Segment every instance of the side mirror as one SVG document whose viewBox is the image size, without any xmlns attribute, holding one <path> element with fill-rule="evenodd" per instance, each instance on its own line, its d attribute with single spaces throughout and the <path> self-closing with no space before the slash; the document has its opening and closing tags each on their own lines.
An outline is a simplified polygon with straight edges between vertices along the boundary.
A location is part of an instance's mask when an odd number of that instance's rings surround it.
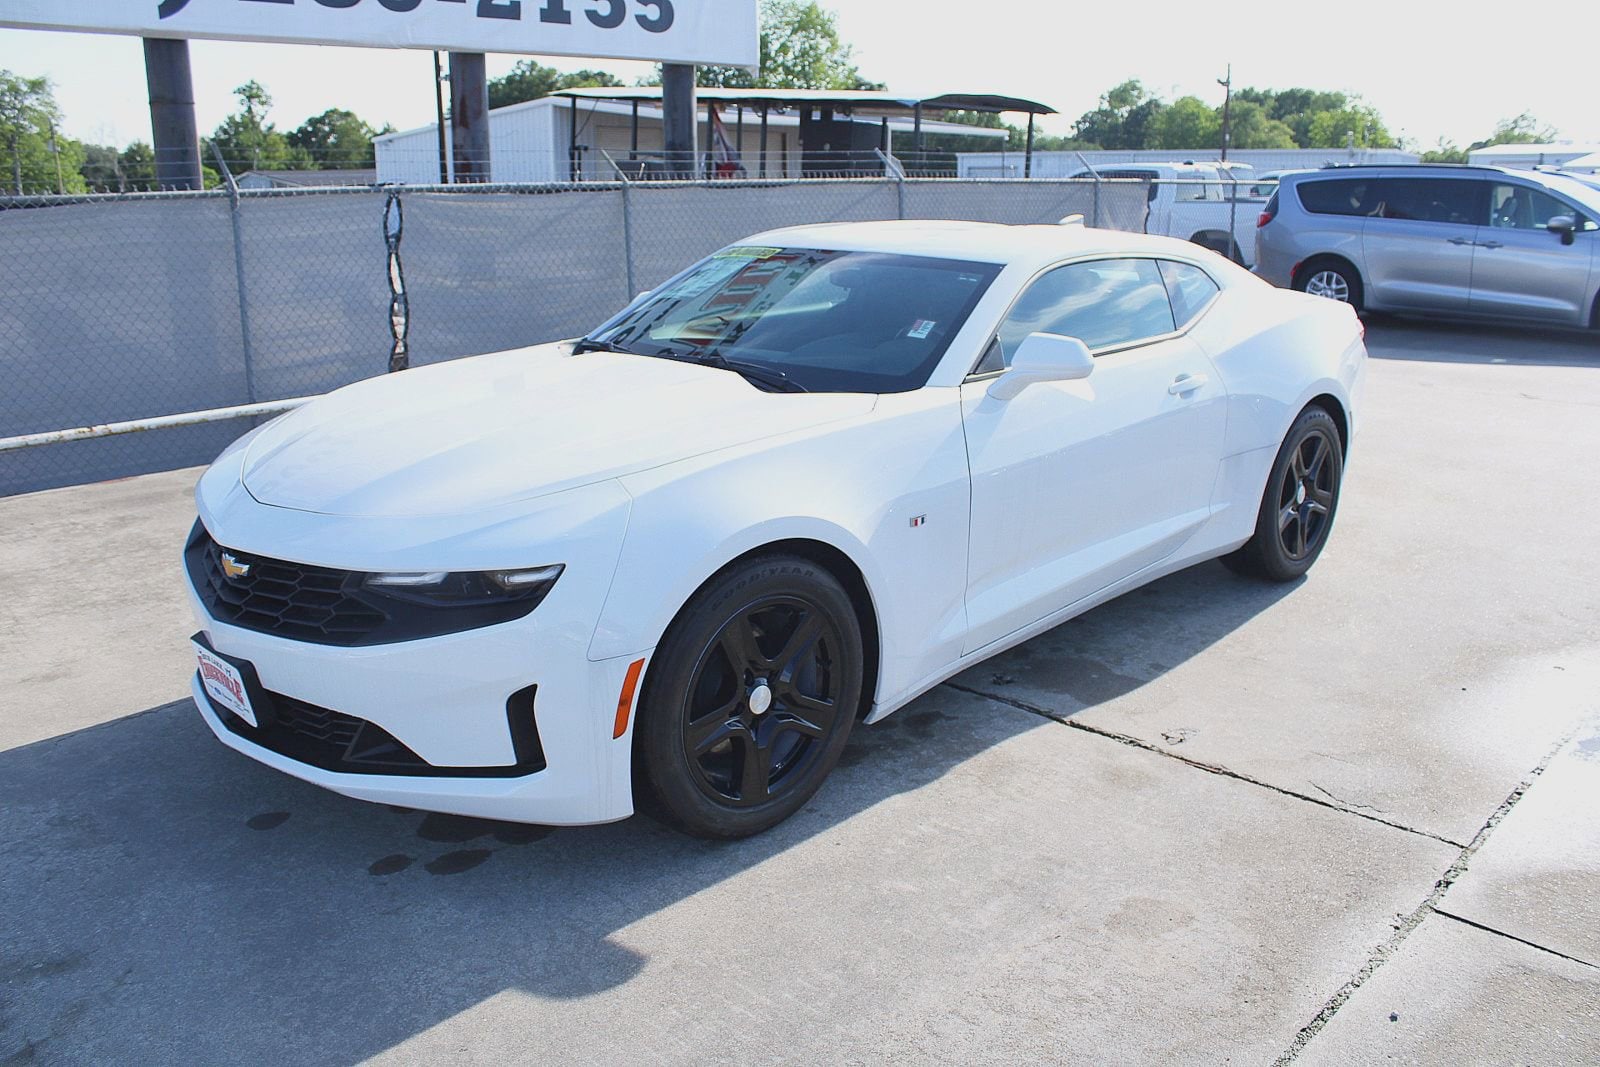
<svg viewBox="0 0 1600 1067">
<path fill-rule="evenodd" d="M 989 386 L 988 394 L 1000 400 L 1008 400 L 1018 395 L 1030 385 L 1042 382 L 1086 379 L 1094 369 L 1094 358 L 1083 341 L 1077 338 L 1045 333 L 1035 333 L 1028 336 L 1020 345 L 1008 369 Z"/>
<path fill-rule="evenodd" d="M 1564 245 L 1569 245 L 1573 243 L 1577 223 L 1575 217 L 1571 215 L 1558 215 L 1550 218 L 1546 224 L 1547 230 L 1552 233 L 1559 234 Z"/>
</svg>

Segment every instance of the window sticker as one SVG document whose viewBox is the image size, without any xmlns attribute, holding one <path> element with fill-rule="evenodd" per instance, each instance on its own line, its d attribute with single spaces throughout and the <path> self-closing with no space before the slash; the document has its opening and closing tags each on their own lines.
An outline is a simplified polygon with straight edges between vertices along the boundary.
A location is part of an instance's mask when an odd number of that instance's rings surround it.
<svg viewBox="0 0 1600 1067">
<path fill-rule="evenodd" d="M 917 320 L 906 335 L 913 339 L 927 339 L 936 327 L 938 322 L 931 320 Z"/>
<path fill-rule="evenodd" d="M 713 258 L 726 259 L 768 259 L 781 253 L 783 249 L 751 246 L 737 246 L 724 249 L 716 253 Z"/>
</svg>

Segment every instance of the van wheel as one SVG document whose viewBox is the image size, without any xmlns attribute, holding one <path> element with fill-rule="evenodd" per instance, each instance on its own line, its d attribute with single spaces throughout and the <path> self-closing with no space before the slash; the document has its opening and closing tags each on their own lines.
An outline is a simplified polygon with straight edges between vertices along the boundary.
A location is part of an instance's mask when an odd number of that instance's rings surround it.
<svg viewBox="0 0 1600 1067">
<path fill-rule="evenodd" d="M 1332 258 L 1322 258 L 1309 261 L 1303 265 L 1295 280 L 1295 288 L 1303 292 L 1349 304 L 1359 313 L 1363 308 L 1364 288 L 1359 274 L 1345 261 Z"/>
</svg>

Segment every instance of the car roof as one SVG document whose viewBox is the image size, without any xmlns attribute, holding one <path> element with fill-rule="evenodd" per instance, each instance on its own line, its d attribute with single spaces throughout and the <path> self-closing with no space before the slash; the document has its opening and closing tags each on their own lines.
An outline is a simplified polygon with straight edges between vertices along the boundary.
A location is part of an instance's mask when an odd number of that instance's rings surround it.
<svg viewBox="0 0 1600 1067">
<path fill-rule="evenodd" d="M 1045 265 L 1078 255 L 1144 253 L 1191 259 L 1205 252 L 1189 242 L 1138 233 L 1073 225 L 1019 225 L 937 220 L 908 220 L 810 225 L 768 231 L 737 243 L 847 251 L 866 251 L 1001 264 Z"/>
</svg>

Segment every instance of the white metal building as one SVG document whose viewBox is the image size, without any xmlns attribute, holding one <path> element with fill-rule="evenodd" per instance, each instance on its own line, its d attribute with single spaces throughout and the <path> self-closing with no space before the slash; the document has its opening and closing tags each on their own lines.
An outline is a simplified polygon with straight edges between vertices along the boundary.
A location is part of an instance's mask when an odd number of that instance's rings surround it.
<svg viewBox="0 0 1600 1067">
<path fill-rule="evenodd" d="M 1564 167 L 1570 163 L 1600 151 L 1600 144 L 1578 144 L 1570 143 L 1515 144 L 1494 145 L 1469 151 L 1468 162 L 1475 164 L 1501 166 L 1522 169 L 1532 169 L 1539 166 Z"/>
<path fill-rule="evenodd" d="M 1257 175 L 1272 171 L 1319 168 L 1331 164 L 1376 163 L 1414 163 L 1420 160 L 1419 154 L 1391 149 L 1296 149 L 1292 150 L 1231 150 L 1228 160 L 1251 165 Z M 1033 160 L 1033 176 L 1037 178 L 1064 178 L 1082 172 L 1085 159 L 1090 166 L 1161 162 L 1216 161 L 1218 153 L 1214 150 L 1087 150 L 1082 152 L 1068 151 L 1035 152 Z M 1024 175 L 1025 162 L 1022 152 L 958 153 L 958 175 L 963 178 L 1020 178 Z"/>
<path fill-rule="evenodd" d="M 616 180 L 618 173 L 606 157 L 622 163 L 635 154 L 660 154 L 664 149 L 662 111 L 658 106 L 603 100 L 548 97 L 490 111 L 491 180 L 497 182 L 544 182 L 578 180 Z M 755 110 L 729 105 L 722 111 L 722 119 L 749 175 L 801 176 L 800 117 L 796 111 L 774 111 L 769 114 L 765 162 L 762 157 L 760 122 Z M 441 181 L 437 125 L 378 136 L 374 143 L 379 183 L 431 184 Z M 951 134 L 975 138 L 974 143 L 1005 141 L 1007 131 L 924 119 L 921 125 L 924 135 Z M 909 151 L 915 123 L 910 117 L 856 117 L 855 122 L 886 130 L 891 149 L 902 147 Z M 573 166 L 573 114 L 577 113 L 577 164 Z M 636 105 L 638 144 L 634 144 Z M 702 132 L 702 146 L 711 140 Z"/>
</svg>

